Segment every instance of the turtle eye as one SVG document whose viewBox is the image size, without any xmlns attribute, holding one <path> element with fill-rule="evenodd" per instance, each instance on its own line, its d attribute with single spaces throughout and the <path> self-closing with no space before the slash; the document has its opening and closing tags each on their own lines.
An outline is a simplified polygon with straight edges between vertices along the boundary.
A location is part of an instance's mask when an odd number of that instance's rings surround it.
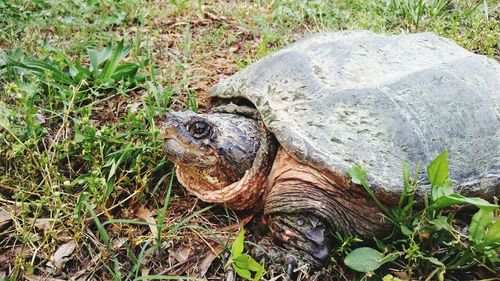
<svg viewBox="0 0 500 281">
<path fill-rule="evenodd" d="M 202 121 L 195 121 L 188 126 L 188 130 L 192 137 L 196 139 L 200 139 L 207 138 L 210 134 L 211 130 L 211 126 L 206 122 Z"/>
</svg>

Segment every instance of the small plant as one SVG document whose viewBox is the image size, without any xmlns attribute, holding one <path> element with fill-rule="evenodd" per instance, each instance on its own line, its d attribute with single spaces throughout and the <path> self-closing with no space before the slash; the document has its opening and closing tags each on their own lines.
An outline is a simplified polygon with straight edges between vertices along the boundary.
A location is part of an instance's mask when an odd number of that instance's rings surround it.
<svg viewBox="0 0 500 281">
<path fill-rule="evenodd" d="M 247 253 L 243 253 L 244 247 L 244 228 L 241 228 L 240 232 L 236 238 L 233 242 L 231 249 L 231 256 L 225 267 L 231 265 L 232 267 L 239 276 L 247 280 L 260 280 L 265 271 L 264 266 L 260 264 L 256 261 Z M 253 278 L 251 272 L 255 272 Z"/>
<path fill-rule="evenodd" d="M 500 221 L 495 216 L 499 210 L 499 206 L 490 203 L 480 198 L 468 198 L 452 191 L 452 181 L 448 179 L 448 171 L 447 152 L 445 151 L 432 161 L 427 170 L 427 176 L 431 184 L 430 196 L 423 197 L 424 208 L 418 211 L 414 210 L 417 179 L 411 180 L 407 164 L 403 165 L 404 188 L 398 204 L 391 208 L 384 206 L 373 193 L 366 179 L 366 170 L 359 166 L 353 167 L 349 172 L 353 183 L 361 185 L 375 201 L 382 211 L 385 217 L 395 225 L 393 232 L 389 237 L 382 240 L 374 239 L 380 251 L 368 247 L 358 248 L 348 254 L 344 261 L 347 266 L 356 271 L 365 273 L 369 276 L 383 264 L 391 262 L 407 270 L 407 274 L 411 278 L 413 268 L 419 268 L 426 269 L 425 275 L 431 278 L 437 274 L 439 280 L 443 280 L 446 271 L 467 269 L 473 267 L 480 267 L 494 274 L 498 274 L 498 267 L 490 266 L 500 263 Z M 464 235 L 462 230 L 455 228 L 455 210 L 446 208 L 455 205 L 474 205 L 478 210 L 472 218 L 469 226 L 461 229 L 468 229 L 468 235 Z M 387 245 L 383 240 L 388 241 Z"/>
<path fill-rule="evenodd" d="M 146 60 L 139 64 L 130 62 L 123 61 L 131 49 L 124 46 L 123 40 L 113 47 L 110 43 L 104 48 L 99 51 L 88 49 L 87 53 L 90 64 L 87 68 L 79 61 L 73 61 L 62 52 L 50 46 L 45 46 L 52 55 L 44 59 L 25 59 L 19 49 L 14 50 L 9 54 L 6 53 L 0 54 L 0 58 L 3 62 L 4 67 L 9 67 L 16 75 L 33 75 L 46 85 L 51 87 L 53 83 L 63 86 L 76 85 L 82 84 L 97 88 L 113 88 L 118 82 L 123 81 L 129 87 L 145 80 L 146 75 L 139 75 L 138 71 L 146 66 L 150 62 Z"/>
<path fill-rule="evenodd" d="M 427 17 L 432 19 L 443 15 L 446 10 L 450 5 L 451 1 L 449 0 L 433 0 L 429 1 L 419 0 L 389 0 L 386 9 L 386 15 L 396 16 L 400 18 L 405 21 L 408 25 L 413 26 L 417 29 L 421 26 L 421 22 Z"/>
</svg>

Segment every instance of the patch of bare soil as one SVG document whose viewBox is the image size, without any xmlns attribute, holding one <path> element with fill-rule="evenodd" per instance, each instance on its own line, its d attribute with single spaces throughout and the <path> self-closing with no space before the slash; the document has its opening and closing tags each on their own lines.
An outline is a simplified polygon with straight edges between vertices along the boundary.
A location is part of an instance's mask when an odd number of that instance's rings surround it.
<svg viewBox="0 0 500 281">
<path fill-rule="evenodd" d="M 200 14 L 181 15 L 156 19 L 153 24 L 154 29 L 161 32 L 155 41 L 153 49 L 157 51 L 156 56 L 159 67 L 166 70 L 176 69 L 180 63 L 184 65 L 184 70 L 192 78 L 189 82 L 189 88 L 195 92 L 200 108 L 205 109 L 208 105 L 208 92 L 213 85 L 222 79 L 235 73 L 239 62 L 245 58 L 254 58 L 256 46 L 260 43 L 260 36 L 247 27 L 243 27 L 236 17 L 231 14 L 223 13 L 231 9 L 231 5 L 238 5 L 234 3 L 227 3 L 226 9 L 221 11 L 207 8 L 202 17 Z M 177 81 L 182 80 L 182 72 L 179 77 L 173 79 Z M 181 96 L 181 100 L 186 98 Z"/>
</svg>

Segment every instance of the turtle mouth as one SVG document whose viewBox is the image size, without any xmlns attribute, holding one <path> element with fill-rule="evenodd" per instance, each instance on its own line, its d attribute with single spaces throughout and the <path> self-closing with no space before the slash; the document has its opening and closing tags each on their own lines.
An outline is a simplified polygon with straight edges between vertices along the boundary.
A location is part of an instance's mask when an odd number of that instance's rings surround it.
<svg viewBox="0 0 500 281">
<path fill-rule="evenodd" d="M 164 150 L 166 154 L 168 159 L 178 165 L 192 165 L 198 167 L 206 167 L 214 165 L 218 161 L 218 157 L 214 155 L 212 149 L 204 146 L 201 146 L 192 142 L 179 141 L 176 137 L 170 136 L 164 138 L 163 144 L 164 146 Z"/>
</svg>

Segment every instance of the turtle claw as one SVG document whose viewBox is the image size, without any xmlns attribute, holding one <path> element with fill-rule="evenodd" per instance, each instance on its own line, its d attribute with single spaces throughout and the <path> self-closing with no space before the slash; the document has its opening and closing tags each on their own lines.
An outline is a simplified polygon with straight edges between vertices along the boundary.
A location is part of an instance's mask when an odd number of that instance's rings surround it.
<svg viewBox="0 0 500 281">
<path fill-rule="evenodd" d="M 298 263 L 296 257 L 292 255 L 289 255 L 287 258 L 287 268 L 286 272 L 289 278 L 293 280 L 296 280 L 297 278 L 297 272 L 294 270 L 298 268 Z"/>
<path fill-rule="evenodd" d="M 305 255 L 297 250 L 284 247 L 280 245 L 276 245 L 266 237 L 261 240 L 256 246 L 252 248 L 251 253 L 254 258 L 261 263 L 264 261 L 266 265 L 267 270 L 271 276 L 276 276 L 280 275 L 284 277 L 284 280 L 298 280 L 301 272 L 305 272 L 310 268 L 315 266 L 310 264 L 310 260 L 300 258 Z"/>
<path fill-rule="evenodd" d="M 310 264 L 314 267 L 319 267 L 327 260 L 329 253 L 329 243 L 325 226 L 317 217 L 305 214 L 297 215 L 290 214 L 285 216 L 276 216 L 271 219 L 271 227 L 274 239 L 278 244 L 292 251 L 298 252 L 302 260 L 306 261 L 306 264 Z"/>
</svg>

